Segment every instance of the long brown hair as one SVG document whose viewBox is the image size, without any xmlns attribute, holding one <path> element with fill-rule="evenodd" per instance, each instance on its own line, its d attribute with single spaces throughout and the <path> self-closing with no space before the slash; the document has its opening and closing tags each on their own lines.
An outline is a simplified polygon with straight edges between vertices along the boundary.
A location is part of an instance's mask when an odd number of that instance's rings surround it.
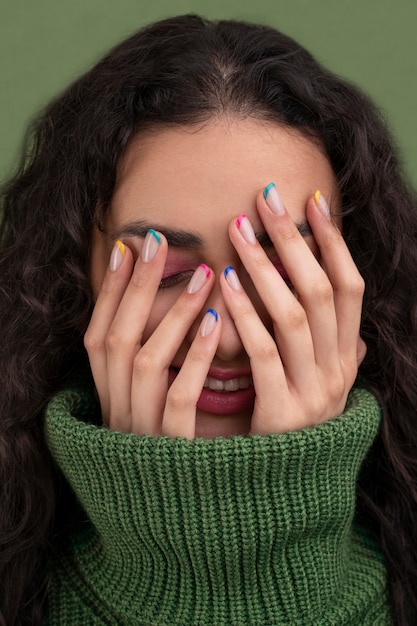
<svg viewBox="0 0 417 626">
<path fill-rule="evenodd" d="M 42 415 L 45 405 L 71 371 L 89 363 L 81 342 L 93 308 L 87 270 L 89 246 L 98 206 L 104 214 L 111 199 L 118 160 L 133 136 L 147 126 L 195 124 L 224 113 L 269 120 L 296 128 L 322 144 L 335 172 L 343 203 L 343 226 L 347 243 L 366 284 L 361 333 L 369 349 L 359 372 L 363 381 L 378 397 L 383 411 L 382 427 L 359 480 L 358 515 L 380 542 L 387 566 L 389 591 L 394 622 L 403 626 L 417 624 L 417 321 L 416 314 L 417 220 L 415 200 L 400 173 L 393 144 L 377 110 L 361 92 L 322 68 L 299 44 L 272 28 L 229 21 L 210 22 L 193 15 L 157 22 L 127 39 L 53 102 L 32 125 L 18 174 L 6 184 L 1 194 L 0 321 L 2 347 L 0 359 L 1 416 L 0 421 L 0 624 L 40 624 L 47 583 L 47 556 L 61 528 L 60 514 L 69 499 L 66 490 L 57 485 L 42 435 Z"/>
</svg>

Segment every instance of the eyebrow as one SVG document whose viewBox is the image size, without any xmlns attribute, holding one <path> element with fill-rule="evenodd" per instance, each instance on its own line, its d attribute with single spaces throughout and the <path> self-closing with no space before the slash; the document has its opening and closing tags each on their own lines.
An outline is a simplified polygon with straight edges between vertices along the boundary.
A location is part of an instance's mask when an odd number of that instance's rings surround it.
<svg viewBox="0 0 417 626">
<path fill-rule="evenodd" d="M 162 233 L 166 238 L 169 246 L 176 248 L 187 248 L 193 250 L 200 250 L 203 246 L 203 240 L 200 235 L 192 232 L 181 229 L 174 229 L 153 223 L 146 222 L 145 220 L 139 220 L 126 224 L 112 233 L 111 237 L 113 241 L 126 237 L 133 237 L 144 238 L 150 228 Z M 265 248 L 273 247 L 273 243 L 269 236 L 266 232 L 256 233 L 256 237 L 260 245 Z M 312 235 L 311 227 L 304 221 L 296 224 L 297 229 L 304 238 Z"/>
</svg>

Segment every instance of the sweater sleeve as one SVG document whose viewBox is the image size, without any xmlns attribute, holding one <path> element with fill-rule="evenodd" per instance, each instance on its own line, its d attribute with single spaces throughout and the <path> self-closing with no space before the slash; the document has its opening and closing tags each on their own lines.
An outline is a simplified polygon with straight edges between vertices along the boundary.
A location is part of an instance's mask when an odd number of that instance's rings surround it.
<svg viewBox="0 0 417 626">
<path fill-rule="evenodd" d="M 59 615 L 59 624 L 93 623 L 183 625 L 328 624 L 389 624 L 385 593 L 385 573 L 382 559 L 365 539 L 361 529 L 354 529 L 357 475 L 379 427 L 380 412 L 376 400 L 368 391 L 352 390 L 344 415 L 318 426 L 281 435 L 186 440 L 124 434 L 86 423 L 82 419 L 93 410 L 88 394 L 74 390 L 56 396 L 47 409 L 45 424 L 47 444 L 89 518 L 89 523 L 73 534 L 68 551 L 55 562 L 50 599 L 50 616 Z M 63 611 L 68 602 L 81 608 L 76 623 Z"/>
</svg>

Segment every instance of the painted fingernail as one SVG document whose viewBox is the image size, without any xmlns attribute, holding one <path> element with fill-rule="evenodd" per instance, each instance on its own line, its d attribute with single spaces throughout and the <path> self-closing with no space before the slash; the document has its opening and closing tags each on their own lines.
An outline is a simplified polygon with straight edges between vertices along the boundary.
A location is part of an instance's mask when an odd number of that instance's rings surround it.
<svg viewBox="0 0 417 626">
<path fill-rule="evenodd" d="M 204 337 L 208 336 L 214 329 L 218 320 L 218 314 L 216 310 L 210 308 L 206 312 L 201 324 L 200 329 L 201 336 Z"/>
<path fill-rule="evenodd" d="M 265 200 L 271 211 L 277 215 L 281 216 L 285 214 L 285 210 L 284 205 L 277 189 L 275 183 L 269 183 L 265 188 L 263 194 Z"/>
<path fill-rule="evenodd" d="M 211 270 L 208 266 L 204 264 L 200 264 L 196 269 L 188 284 L 187 291 L 189 294 L 193 294 L 199 291 L 206 282 L 211 274 Z"/>
<path fill-rule="evenodd" d="M 160 235 L 154 229 L 149 229 L 145 237 L 141 255 L 143 262 L 147 263 L 151 261 L 155 257 L 160 245 L 161 239 Z"/>
<path fill-rule="evenodd" d="M 235 270 L 232 266 L 228 266 L 224 271 L 224 275 L 225 277 L 227 282 L 233 290 L 237 292 L 241 292 L 242 290 L 242 286 Z"/>
<path fill-rule="evenodd" d="M 326 200 L 319 190 L 317 190 L 314 195 L 314 200 L 317 206 L 322 214 L 326 219 L 330 220 L 330 210 Z"/>
<path fill-rule="evenodd" d="M 125 254 L 125 247 L 123 243 L 119 240 L 117 240 L 114 246 L 111 254 L 109 266 L 111 271 L 114 272 L 118 270 L 121 265 L 123 258 Z"/>
<path fill-rule="evenodd" d="M 236 223 L 238 228 L 245 241 L 252 244 L 256 243 L 256 239 L 254 231 L 251 224 L 249 220 L 245 214 L 242 214 L 237 218 Z"/>
</svg>

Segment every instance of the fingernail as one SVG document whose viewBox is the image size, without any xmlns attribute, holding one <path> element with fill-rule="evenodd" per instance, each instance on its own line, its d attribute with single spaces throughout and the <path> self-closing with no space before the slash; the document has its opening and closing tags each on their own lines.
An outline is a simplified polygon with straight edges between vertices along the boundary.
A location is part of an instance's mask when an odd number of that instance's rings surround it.
<svg viewBox="0 0 417 626">
<path fill-rule="evenodd" d="M 249 220 L 245 214 L 241 214 L 236 221 L 237 226 L 244 239 L 249 243 L 253 244 L 257 242 L 254 231 L 251 224 Z"/>
<path fill-rule="evenodd" d="M 265 200 L 271 211 L 277 215 L 281 216 L 285 214 L 285 208 L 275 184 L 276 183 L 269 183 L 265 188 L 263 194 Z"/>
<path fill-rule="evenodd" d="M 208 336 L 214 329 L 218 320 L 218 314 L 216 310 L 210 308 L 207 311 L 202 321 L 200 328 L 200 332 L 202 337 Z"/>
<path fill-rule="evenodd" d="M 193 294 L 199 291 L 206 282 L 211 274 L 211 270 L 208 266 L 204 264 L 200 264 L 196 269 L 188 284 L 187 291 L 189 294 Z"/>
<path fill-rule="evenodd" d="M 153 229 L 149 229 L 145 237 L 141 255 L 143 262 L 147 263 L 151 261 L 155 257 L 158 250 L 161 239 L 160 235 Z"/>
<path fill-rule="evenodd" d="M 317 190 L 314 195 L 314 200 L 316 204 L 322 214 L 325 218 L 330 220 L 330 210 L 326 200 L 319 190 Z"/>
<path fill-rule="evenodd" d="M 117 240 L 114 246 L 111 254 L 109 266 L 111 271 L 114 272 L 118 270 L 122 262 L 123 258 L 125 254 L 125 247 L 123 243 L 119 240 Z"/>
<path fill-rule="evenodd" d="M 237 292 L 241 292 L 242 290 L 242 286 L 235 270 L 232 266 L 228 266 L 224 271 L 224 275 L 226 279 L 226 280 L 232 289 Z"/>
</svg>

